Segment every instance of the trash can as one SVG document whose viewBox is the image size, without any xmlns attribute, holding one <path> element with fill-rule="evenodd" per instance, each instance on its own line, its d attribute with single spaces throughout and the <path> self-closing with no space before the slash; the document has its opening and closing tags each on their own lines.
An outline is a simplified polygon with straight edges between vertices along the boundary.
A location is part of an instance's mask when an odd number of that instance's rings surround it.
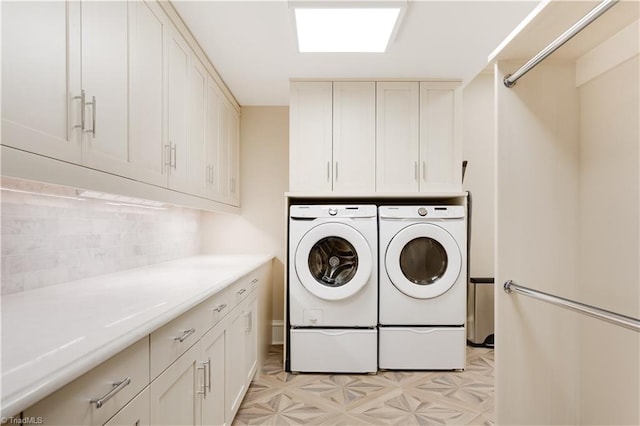
<svg viewBox="0 0 640 426">
<path fill-rule="evenodd" d="M 471 346 L 490 347 L 494 347 L 494 278 L 472 278 L 469 279 L 467 297 L 467 341 Z"/>
</svg>

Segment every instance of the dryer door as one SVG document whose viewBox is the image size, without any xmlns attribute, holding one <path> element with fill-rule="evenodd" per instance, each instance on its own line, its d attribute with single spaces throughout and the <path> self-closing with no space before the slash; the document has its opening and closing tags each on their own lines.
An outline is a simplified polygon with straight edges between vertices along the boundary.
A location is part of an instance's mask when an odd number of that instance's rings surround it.
<svg viewBox="0 0 640 426">
<path fill-rule="evenodd" d="M 387 248 L 385 258 L 385 264 L 388 276 L 396 288 L 408 296 L 419 299 L 426 299 L 436 297 L 450 289 L 457 280 L 460 273 L 462 262 L 461 252 L 454 238 L 444 229 L 436 225 L 423 223 L 408 226 L 399 231 L 392 239 Z"/>
<path fill-rule="evenodd" d="M 295 255 L 295 266 L 298 277 L 303 286 L 315 296 L 327 300 L 336 300 L 345 299 L 357 293 L 368 281 L 371 275 L 373 266 L 371 248 L 362 234 L 352 227 L 341 223 L 324 223 L 309 230 L 301 239 L 296 249 Z"/>
</svg>

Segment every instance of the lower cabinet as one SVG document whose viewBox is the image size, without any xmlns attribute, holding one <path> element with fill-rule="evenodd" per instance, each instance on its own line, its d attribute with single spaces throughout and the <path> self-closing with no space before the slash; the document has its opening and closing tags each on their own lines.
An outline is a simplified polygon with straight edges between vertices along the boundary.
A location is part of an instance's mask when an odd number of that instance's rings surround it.
<svg viewBox="0 0 640 426">
<path fill-rule="evenodd" d="M 104 425 L 105 426 L 150 426 L 150 413 L 149 409 L 150 399 L 150 394 L 149 387 L 147 387 Z"/>
<path fill-rule="evenodd" d="M 257 308 L 257 294 L 252 294 L 230 315 L 227 330 L 228 343 L 226 349 L 226 392 L 225 417 L 233 420 L 239 408 L 257 369 L 257 336 L 255 323 Z"/>
<path fill-rule="evenodd" d="M 151 424 L 158 425 L 201 425 L 201 393 L 204 387 L 204 367 L 200 359 L 199 352 L 200 346 L 197 344 L 193 346 L 151 383 L 150 389 L 151 397 Z"/>
<path fill-rule="evenodd" d="M 258 285 L 267 269 L 262 267 L 178 317 L 74 381 L 22 412 L 23 417 L 41 418 L 47 425 L 129 425 L 133 426 L 162 425 L 230 425 L 235 416 L 257 370 L 258 360 Z M 223 309 L 229 307 L 229 313 L 221 317 Z M 174 328 L 184 330 L 181 335 L 176 335 Z"/>
<path fill-rule="evenodd" d="M 203 397 L 202 412 L 202 424 L 207 425 L 227 425 L 231 423 L 231 419 L 225 420 L 225 372 L 227 363 L 226 346 L 227 331 L 223 324 L 219 324 L 203 336 L 200 343 L 201 347 L 202 359 L 207 366 L 206 385 L 206 392 Z"/>
<path fill-rule="evenodd" d="M 181 356 L 151 383 L 151 425 L 229 425 L 236 414 L 257 369 L 257 328 L 255 322 L 257 311 L 257 292 L 253 292 L 220 323 L 204 334 L 202 338 Z"/>
</svg>

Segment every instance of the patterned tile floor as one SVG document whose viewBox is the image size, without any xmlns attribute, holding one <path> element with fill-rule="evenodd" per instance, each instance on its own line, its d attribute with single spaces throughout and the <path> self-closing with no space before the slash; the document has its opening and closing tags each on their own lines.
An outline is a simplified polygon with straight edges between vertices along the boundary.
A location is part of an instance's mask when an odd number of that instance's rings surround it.
<svg viewBox="0 0 640 426">
<path fill-rule="evenodd" d="M 290 374 L 282 371 L 282 346 L 273 346 L 262 372 L 256 376 L 233 422 L 233 426 L 252 425 L 300 425 L 304 424 L 333 426 L 344 425 L 433 425 L 440 424 L 493 425 L 495 421 L 494 414 L 494 349 L 467 347 L 467 370 L 459 372 L 414 372 L 382 371 L 375 375 L 317 374 Z"/>
</svg>

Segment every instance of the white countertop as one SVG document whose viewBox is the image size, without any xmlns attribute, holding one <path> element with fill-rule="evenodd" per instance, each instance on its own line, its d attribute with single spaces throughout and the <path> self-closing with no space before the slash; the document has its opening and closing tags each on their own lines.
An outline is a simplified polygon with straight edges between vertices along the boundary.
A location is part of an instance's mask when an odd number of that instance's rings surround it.
<svg viewBox="0 0 640 426">
<path fill-rule="evenodd" d="M 10 295 L 3 296 L 1 304 L 2 350 L 1 417 L 14 415 L 98 365 L 153 331 L 272 259 L 272 256 L 198 256 L 90 278 Z"/>
</svg>

